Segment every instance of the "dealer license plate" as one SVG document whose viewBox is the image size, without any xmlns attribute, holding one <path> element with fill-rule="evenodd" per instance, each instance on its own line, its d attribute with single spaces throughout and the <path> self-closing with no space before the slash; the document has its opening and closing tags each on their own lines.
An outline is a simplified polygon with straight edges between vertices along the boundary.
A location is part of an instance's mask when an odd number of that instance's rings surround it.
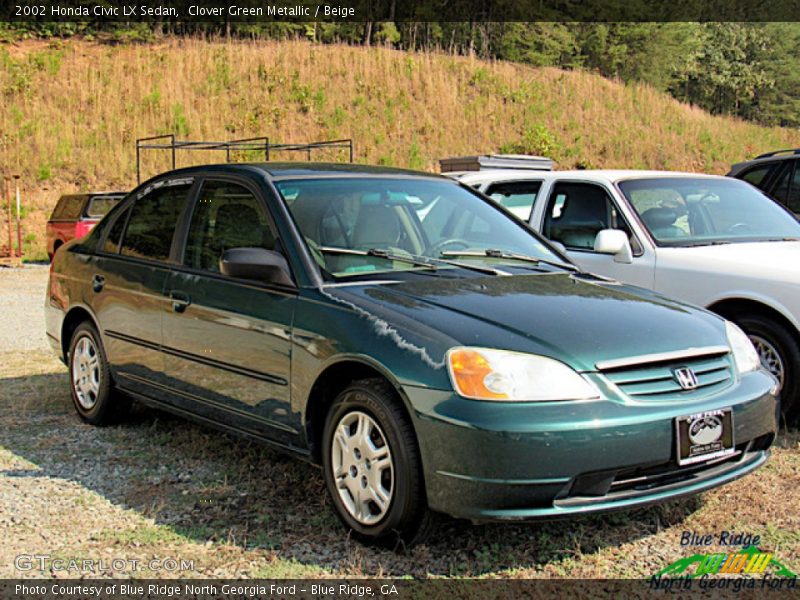
<svg viewBox="0 0 800 600">
<path fill-rule="evenodd" d="M 732 410 L 727 408 L 679 417 L 676 420 L 676 434 L 678 454 L 678 465 L 692 464 L 730 455 L 735 452 L 734 443 Z"/>
</svg>

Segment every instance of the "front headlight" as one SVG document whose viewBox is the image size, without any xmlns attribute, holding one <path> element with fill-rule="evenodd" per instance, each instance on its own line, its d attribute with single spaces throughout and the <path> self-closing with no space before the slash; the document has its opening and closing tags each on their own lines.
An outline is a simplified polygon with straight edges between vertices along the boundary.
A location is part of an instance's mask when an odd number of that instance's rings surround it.
<svg viewBox="0 0 800 600">
<path fill-rule="evenodd" d="M 726 320 L 726 330 L 727 336 L 733 355 L 737 370 L 740 374 L 754 371 L 760 367 L 760 361 L 759 356 L 753 344 L 744 332 L 735 324 Z"/>
<path fill-rule="evenodd" d="M 463 397 L 478 400 L 509 401 L 545 401 L 595 399 L 600 397 L 598 390 L 578 373 L 563 363 L 543 356 L 493 349 L 469 347 L 454 347 L 447 352 L 447 361 L 451 382 L 456 392 Z"/>
</svg>

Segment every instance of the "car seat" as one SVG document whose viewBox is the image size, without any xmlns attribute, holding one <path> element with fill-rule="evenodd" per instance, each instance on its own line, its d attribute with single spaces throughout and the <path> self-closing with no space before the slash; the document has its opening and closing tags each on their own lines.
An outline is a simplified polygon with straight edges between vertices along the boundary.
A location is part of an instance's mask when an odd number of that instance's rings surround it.
<svg viewBox="0 0 800 600">
<path fill-rule="evenodd" d="M 604 196 L 588 192 L 586 193 L 571 193 L 568 197 L 560 217 L 556 219 L 550 219 L 549 237 L 567 247 L 593 249 L 596 236 L 599 231 L 606 228 L 607 216 L 607 203 Z"/>
<path fill-rule="evenodd" d="M 388 204 L 380 203 L 378 204 L 366 204 L 362 206 L 355 224 L 353 235 L 353 246 L 362 249 L 400 247 L 403 230 L 395 207 Z"/>
<path fill-rule="evenodd" d="M 686 236 L 686 232 L 674 224 L 681 215 L 677 209 L 662 207 L 650 208 L 642 214 L 641 217 L 645 224 L 656 238 L 673 238 Z"/>
</svg>

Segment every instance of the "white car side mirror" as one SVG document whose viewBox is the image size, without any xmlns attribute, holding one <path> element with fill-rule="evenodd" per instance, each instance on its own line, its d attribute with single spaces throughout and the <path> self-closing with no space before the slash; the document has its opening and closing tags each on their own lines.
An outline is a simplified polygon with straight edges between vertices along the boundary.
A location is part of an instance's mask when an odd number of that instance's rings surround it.
<svg viewBox="0 0 800 600">
<path fill-rule="evenodd" d="M 613 255 L 615 262 L 622 263 L 632 263 L 633 256 L 631 247 L 627 236 L 623 231 L 614 229 L 604 229 L 597 233 L 594 244 L 594 252 Z"/>
</svg>

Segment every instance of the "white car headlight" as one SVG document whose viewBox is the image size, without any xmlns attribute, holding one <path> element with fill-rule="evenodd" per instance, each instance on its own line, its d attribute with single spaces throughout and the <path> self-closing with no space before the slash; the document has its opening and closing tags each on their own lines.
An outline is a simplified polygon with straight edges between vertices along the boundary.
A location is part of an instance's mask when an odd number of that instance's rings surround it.
<svg viewBox="0 0 800 600">
<path fill-rule="evenodd" d="M 732 352 L 737 369 L 740 374 L 754 371 L 761 366 L 759 356 L 753 344 L 744 332 L 735 324 L 726 320 L 726 330 L 727 336 Z"/>
<path fill-rule="evenodd" d="M 455 391 L 462 397 L 479 400 L 506 401 L 546 401 L 595 399 L 600 397 L 598 390 L 588 381 L 570 367 L 556 360 L 542 356 L 501 350 L 471 347 L 454 347 L 447 352 L 447 360 L 450 378 Z"/>
</svg>

